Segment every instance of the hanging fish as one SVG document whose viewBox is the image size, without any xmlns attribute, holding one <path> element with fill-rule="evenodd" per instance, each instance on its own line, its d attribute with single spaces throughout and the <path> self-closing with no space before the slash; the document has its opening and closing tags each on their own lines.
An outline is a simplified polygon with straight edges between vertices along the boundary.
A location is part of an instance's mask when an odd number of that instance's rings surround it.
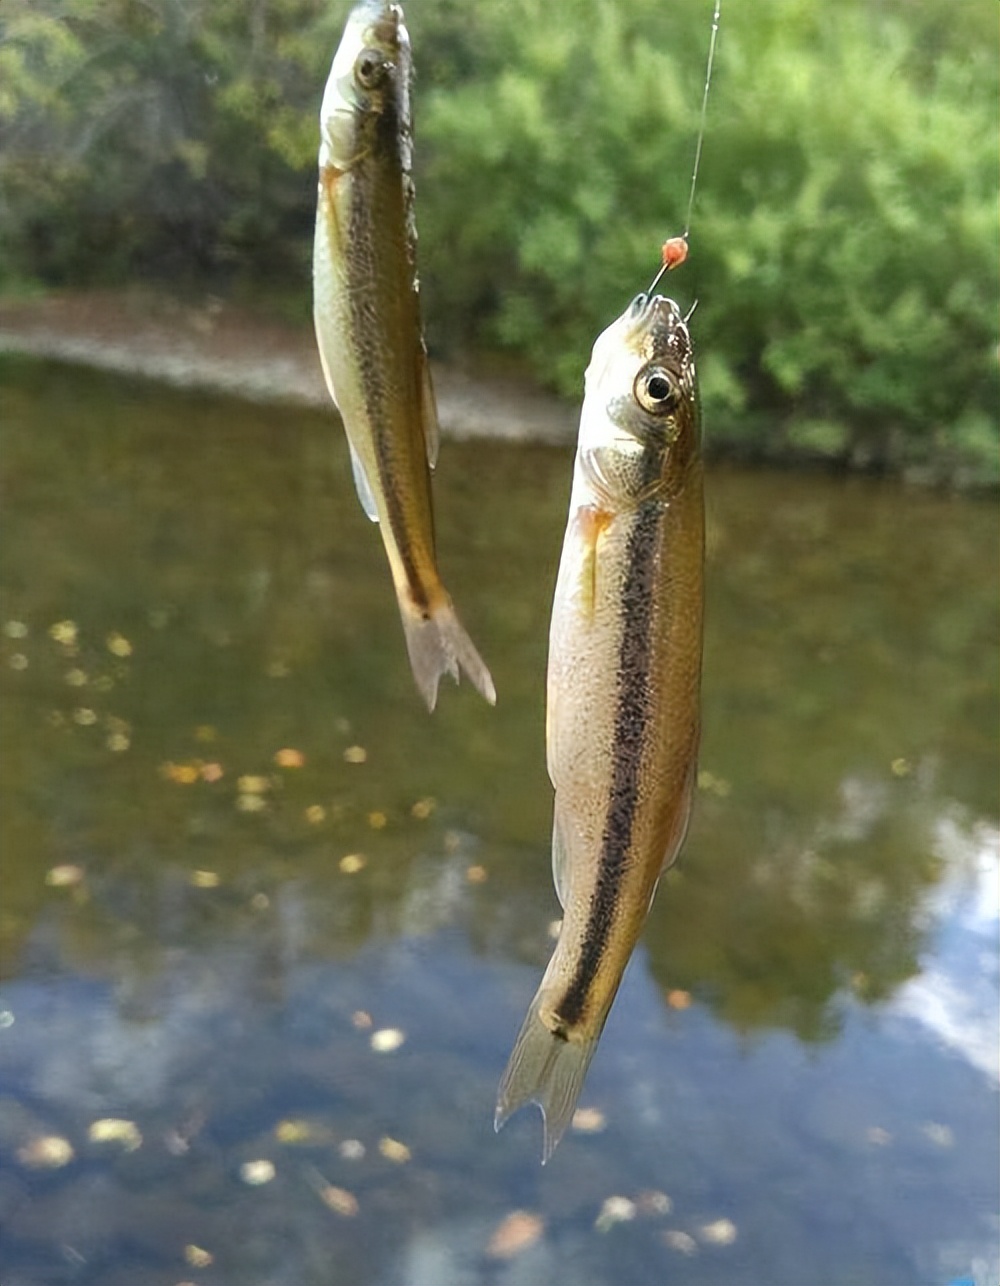
<svg viewBox="0 0 1000 1286">
<path fill-rule="evenodd" d="M 459 620 L 437 570 L 430 477 L 438 450 L 437 412 L 420 318 L 411 168 L 412 140 L 410 107 L 411 49 L 400 5 L 366 0 L 351 11 L 326 84 L 320 115 L 319 184 L 314 250 L 314 320 L 321 362 L 329 391 L 341 414 L 349 444 L 356 490 L 368 518 L 379 523 L 394 583 L 414 679 L 430 710 L 435 706 L 440 675 L 464 670 L 486 700 L 496 702 L 491 675 Z"/>
<path fill-rule="evenodd" d="M 581 1086 L 663 870 L 675 860 L 685 837 L 695 781 L 700 727 L 704 525 L 699 403 L 690 334 L 676 302 L 658 295 L 642 294 L 596 341 L 587 373 L 571 498 L 551 619 L 547 688 L 547 767 L 555 791 L 552 851 L 554 882 L 564 915 L 557 945 L 516 1041 L 498 1092 L 496 1129 L 522 1104 L 534 1101 L 544 1117 L 543 1162 L 548 1159 L 572 1117 Z"/>
</svg>

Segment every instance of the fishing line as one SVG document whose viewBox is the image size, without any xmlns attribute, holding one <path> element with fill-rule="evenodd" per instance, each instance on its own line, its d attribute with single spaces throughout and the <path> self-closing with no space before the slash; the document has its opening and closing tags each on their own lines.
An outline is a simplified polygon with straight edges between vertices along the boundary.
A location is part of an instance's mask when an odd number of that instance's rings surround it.
<svg viewBox="0 0 1000 1286">
<path fill-rule="evenodd" d="M 706 127 L 708 101 L 715 57 L 716 45 L 721 13 L 721 0 L 715 0 L 699 125 L 684 231 L 679 238 L 671 238 L 663 247 L 663 262 L 647 292 L 651 294 L 667 271 L 683 262 L 686 258 L 691 219 Z"/>
<path fill-rule="evenodd" d="M 682 235 L 684 240 L 688 239 L 696 185 L 701 159 L 704 136 L 706 127 L 707 109 L 721 10 L 721 0 L 716 0 L 713 17 L 699 129 L 684 231 Z"/>
</svg>

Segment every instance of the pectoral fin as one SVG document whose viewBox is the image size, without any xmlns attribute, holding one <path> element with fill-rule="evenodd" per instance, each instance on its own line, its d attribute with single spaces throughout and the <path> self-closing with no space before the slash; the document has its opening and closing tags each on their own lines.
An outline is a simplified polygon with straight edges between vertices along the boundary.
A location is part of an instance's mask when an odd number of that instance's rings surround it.
<svg viewBox="0 0 1000 1286">
<path fill-rule="evenodd" d="M 349 441 L 350 453 L 354 482 L 358 498 L 365 513 L 372 522 L 378 522 L 379 518 L 373 490 L 370 484 L 363 464 L 353 444 Z"/>
<path fill-rule="evenodd" d="M 599 545 L 601 536 L 612 520 L 612 513 L 594 506 L 584 505 L 577 510 L 576 516 L 577 532 L 582 545 L 582 556 L 580 562 L 580 579 L 578 589 L 578 600 L 582 611 L 588 620 L 593 616 L 598 589 L 597 582 Z"/>
</svg>

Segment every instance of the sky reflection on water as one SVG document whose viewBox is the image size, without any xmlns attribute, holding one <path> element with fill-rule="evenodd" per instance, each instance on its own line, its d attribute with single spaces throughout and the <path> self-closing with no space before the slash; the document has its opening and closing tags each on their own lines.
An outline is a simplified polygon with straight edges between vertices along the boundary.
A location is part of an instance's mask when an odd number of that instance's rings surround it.
<svg viewBox="0 0 1000 1286">
<path fill-rule="evenodd" d="M 501 703 L 488 712 L 470 689 L 445 690 L 431 720 L 413 692 L 379 544 L 354 502 L 339 434 L 326 417 L 174 395 L 71 371 L 5 362 L 3 449 L 7 514 L 1 554 L 4 790 L 0 940 L 0 1224 L 5 1286 L 260 1283 L 414 1286 L 677 1282 L 793 1286 L 990 1283 L 998 1276 L 996 580 L 992 506 L 865 483 L 716 471 L 709 479 L 709 606 L 701 790 L 685 858 L 665 880 L 583 1093 L 597 1132 L 572 1131 L 546 1170 L 538 1168 L 539 1120 L 525 1112 L 497 1139 L 490 1125 L 497 1078 L 551 945 L 550 802 L 542 749 L 545 632 L 570 472 L 566 452 L 448 443 L 439 477 L 439 537 L 447 582 L 496 679 Z M 487 1252 L 500 1221 L 520 1208 L 544 1221 L 509 1258 Z M 131 1121 L 142 1139 L 92 1139 L 95 1121 Z M 35 1145 L 49 1136 L 69 1141 L 73 1157 L 54 1166 Z M 378 1053 L 373 1033 L 402 1032 L 400 1047 Z"/>
</svg>

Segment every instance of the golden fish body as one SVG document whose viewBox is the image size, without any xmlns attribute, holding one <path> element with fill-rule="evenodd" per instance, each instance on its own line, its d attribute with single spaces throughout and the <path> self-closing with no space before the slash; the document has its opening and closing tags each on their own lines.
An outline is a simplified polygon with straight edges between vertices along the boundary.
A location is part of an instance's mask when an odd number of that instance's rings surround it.
<svg viewBox="0 0 1000 1286">
<path fill-rule="evenodd" d="M 538 1102 L 545 1121 L 543 1161 L 551 1154 L 569 1121 L 625 968 L 643 927 L 661 872 L 675 860 L 685 837 L 695 779 L 700 727 L 704 528 L 699 412 L 694 363 L 688 329 L 674 301 L 642 295 L 597 339 L 588 371 L 570 506 L 555 594 L 550 633 L 547 704 L 548 769 L 554 788 L 553 873 L 564 916 L 558 942 L 517 1040 L 499 1089 L 496 1128 L 524 1102 Z"/>
<path fill-rule="evenodd" d="M 411 172 L 410 45 L 400 5 L 366 0 L 352 10 L 332 65 L 321 108 L 318 201 L 314 248 L 314 319 L 320 357 L 328 389 L 341 414 L 351 451 L 356 489 L 367 516 L 380 524 L 416 682 L 430 709 L 434 707 L 440 675 L 464 670 L 491 704 L 496 696 L 490 674 L 458 620 L 437 569 L 430 476 L 437 454 L 437 413 L 420 321 Z"/>
</svg>

